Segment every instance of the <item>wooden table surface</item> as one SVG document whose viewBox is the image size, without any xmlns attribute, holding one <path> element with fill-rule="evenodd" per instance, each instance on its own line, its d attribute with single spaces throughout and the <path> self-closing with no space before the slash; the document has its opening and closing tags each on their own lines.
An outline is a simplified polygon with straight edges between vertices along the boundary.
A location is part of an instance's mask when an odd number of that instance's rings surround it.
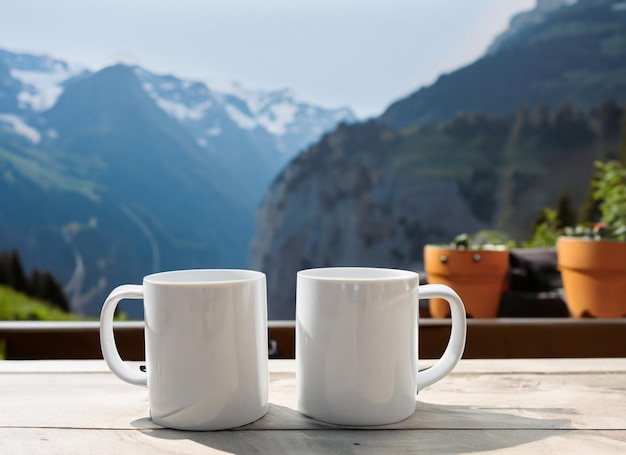
<svg viewBox="0 0 626 455">
<path fill-rule="evenodd" d="M 345 428 L 322 423 L 300 415 L 295 409 L 295 362 L 291 360 L 270 360 L 270 409 L 265 417 L 245 427 L 221 432 L 186 432 L 160 428 L 148 419 L 147 389 L 124 383 L 109 372 L 101 360 L 45 361 L 0 361 L 0 453 L 118 454 L 123 453 L 269 453 L 432 453 L 597 454 L 626 453 L 626 358 L 607 359 L 536 359 L 462 360 L 451 375 L 418 394 L 415 415 L 397 424 L 372 428 Z"/>
</svg>

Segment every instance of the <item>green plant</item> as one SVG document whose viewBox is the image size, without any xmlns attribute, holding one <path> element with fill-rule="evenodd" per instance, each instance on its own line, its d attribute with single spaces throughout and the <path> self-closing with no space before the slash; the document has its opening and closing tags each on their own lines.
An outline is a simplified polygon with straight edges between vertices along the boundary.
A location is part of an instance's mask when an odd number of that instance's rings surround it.
<svg viewBox="0 0 626 455">
<path fill-rule="evenodd" d="M 455 249 L 461 250 L 466 249 L 498 250 L 511 248 L 515 246 L 515 242 L 511 241 L 503 232 L 492 230 L 485 230 L 472 234 L 463 233 L 456 236 L 449 246 Z"/>
<path fill-rule="evenodd" d="M 556 210 L 549 207 L 542 208 L 535 220 L 533 229 L 533 233 L 530 240 L 522 243 L 523 248 L 540 247 L 555 247 L 558 237 L 564 234 L 566 228 L 576 225 L 576 216 L 571 206 L 570 198 L 568 192 L 563 192 L 558 201 Z"/>
<path fill-rule="evenodd" d="M 598 173 L 596 179 L 592 182 L 593 194 L 593 200 L 597 202 L 601 217 L 600 221 L 592 225 L 581 224 L 575 227 L 566 228 L 564 234 L 570 236 L 586 238 L 596 240 L 605 240 L 626 241 L 626 166 L 618 161 L 612 160 L 605 162 L 597 161 L 595 165 Z"/>
<path fill-rule="evenodd" d="M 609 240 L 626 241 L 626 166 L 618 161 L 613 160 L 605 162 L 599 161 L 594 162 L 597 173 L 591 184 L 590 200 L 587 201 L 587 211 L 591 213 L 596 206 L 601 220 L 595 222 L 589 220 L 574 226 L 563 220 L 569 220 L 569 200 L 562 196 L 559 204 L 558 211 L 547 207 L 542 209 L 537 218 L 532 237 L 529 241 L 522 243 L 523 247 L 547 247 L 554 246 L 558 237 L 562 235 L 597 240 Z"/>
<path fill-rule="evenodd" d="M 538 222 L 536 223 L 532 237 L 529 241 L 521 243 L 524 248 L 538 247 L 555 247 L 558 237 L 562 235 L 565 229 L 560 225 L 557 210 L 545 207 L 540 213 Z"/>
<path fill-rule="evenodd" d="M 594 187 L 594 197 L 600 201 L 600 210 L 602 217 L 602 222 L 606 223 L 608 232 L 615 240 L 626 241 L 626 168 L 620 161 L 610 161 L 605 163 L 597 162 L 596 165 L 600 172 L 601 178 L 596 181 Z"/>
</svg>

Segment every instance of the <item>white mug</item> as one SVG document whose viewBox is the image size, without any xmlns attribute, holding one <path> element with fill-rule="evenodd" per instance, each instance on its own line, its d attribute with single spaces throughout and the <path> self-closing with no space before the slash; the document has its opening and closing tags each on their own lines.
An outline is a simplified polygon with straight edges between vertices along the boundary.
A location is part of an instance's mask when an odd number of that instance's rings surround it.
<svg viewBox="0 0 626 455">
<path fill-rule="evenodd" d="M 406 419 L 415 412 L 417 392 L 443 378 L 454 368 L 463 353 L 466 335 L 466 316 L 462 301 L 452 289 L 443 285 L 419 285 L 418 274 L 410 271 L 374 268 L 323 268 L 299 271 L 297 277 L 296 308 L 296 369 L 297 409 L 304 415 L 333 424 L 360 426 L 390 424 Z M 451 306 L 452 328 L 450 340 L 444 354 L 433 367 L 418 373 L 418 298 L 444 298 Z"/>
<path fill-rule="evenodd" d="M 268 364 L 266 280 L 264 273 L 246 270 L 181 270 L 153 274 L 145 277 L 142 285 L 122 285 L 113 290 L 104 303 L 101 314 L 100 333 L 103 357 L 113 373 L 130 384 L 147 385 L 151 418 L 157 424 L 175 429 L 192 430 L 217 430 L 237 427 L 259 419 L 268 411 Z M 122 361 L 115 344 L 112 321 L 116 305 L 123 299 L 143 299 L 145 320 L 146 373 L 133 369 Z"/>
</svg>

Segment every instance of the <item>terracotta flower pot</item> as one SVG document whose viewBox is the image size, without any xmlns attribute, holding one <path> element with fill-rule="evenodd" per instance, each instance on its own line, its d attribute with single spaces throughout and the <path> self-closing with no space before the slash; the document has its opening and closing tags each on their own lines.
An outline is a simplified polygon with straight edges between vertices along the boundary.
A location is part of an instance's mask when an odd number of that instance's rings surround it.
<svg viewBox="0 0 626 455">
<path fill-rule="evenodd" d="M 509 265 L 509 250 L 460 250 L 430 245 L 425 245 L 424 250 L 424 261 L 429 283 L 445 284 L 451 287 L 459 294 L 465 305 L 467 314 L 475 318 L 495 318 L 498 314 L 502 293 L 506 278 Z M 444 318 L 448 316 L 449 310 L 447 303 L 439 299 L 431 299 L 430 304 L 431 317 Z"/>
<path fill-rule="evenodd" d="M 626 242 L 608 241 L 600 241 L 571 237 L 559 237 L 557 244 L 557 251 L 558 267 L 561 273 L 567 306 L 572 316 L 577 317 L 626 317 Z"/>
</svg>

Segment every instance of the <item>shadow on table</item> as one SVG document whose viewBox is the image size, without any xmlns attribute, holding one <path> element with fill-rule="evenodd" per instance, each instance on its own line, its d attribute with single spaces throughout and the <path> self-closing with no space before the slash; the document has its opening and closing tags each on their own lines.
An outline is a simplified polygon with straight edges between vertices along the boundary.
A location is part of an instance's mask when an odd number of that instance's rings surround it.
<svg viewBox="0 0 626 455">
<path fill-rule="evenodd" d="M 568 410 L 515 409 L 511 410 L 441 405 L 417 402 L 416 413 L 405 421 L 390 425 L 371 427 L 341 427 L 313 420 L 288 407 L 270 404 L 267 415 L 248 425 L 231 430 L 211 432 L 180 431 L 163 428 L 148 428 L 155 425 L 148 419 L 140 419 L 131 423 L 147 436 L 168 441 L 183 440 L 211 448 L 235 454 L 270 453 L 388 453 L 420 451 L 453 454 L 468 453 L 502 449 L 530 443 L 561 434 L 563 429 L 571 428 L 570 419 L 552 419 L 524 416 L 519 414 L 536 412 L 564 415 Z"/>
</svg>

